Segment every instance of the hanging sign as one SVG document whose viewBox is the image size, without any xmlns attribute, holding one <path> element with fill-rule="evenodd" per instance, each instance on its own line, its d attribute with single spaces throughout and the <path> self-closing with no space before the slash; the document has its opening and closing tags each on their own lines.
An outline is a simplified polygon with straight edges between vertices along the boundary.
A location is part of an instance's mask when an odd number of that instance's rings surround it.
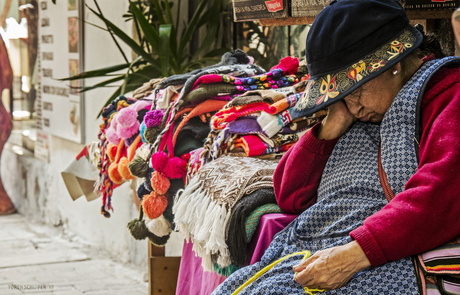
<svg viewBox="0 0 460 295">
<path fill-rule="evenodd" d="M 328 6 L 331 0 L 292 0 L 291 3 L 291 13 L 292 17 L 315 17 L 327 6 Z"/>
<path fill-rule="evenodd" d="M 406 0 L 405 7 L 404 5 L 405 10 L 452 10 L 458 7 L 459 7 L 460 0 Z"/>
<path fill-rule="evenodd" d="M 233 0 L 234 16 L 235 21 L 245 21 L 262 19 L 271 18 L 284 18 L 290 16 L 289 10 L 289 6 L 290 0 L 271 0 L 267 1 L 261 0 Z"/>
</svg>

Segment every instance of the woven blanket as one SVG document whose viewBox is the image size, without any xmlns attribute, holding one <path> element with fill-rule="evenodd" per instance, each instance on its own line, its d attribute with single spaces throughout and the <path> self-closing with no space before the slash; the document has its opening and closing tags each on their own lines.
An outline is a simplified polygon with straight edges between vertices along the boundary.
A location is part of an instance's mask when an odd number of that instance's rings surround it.
<svg viewBox="0 0 460 295">
<path fill-rule="evenodd" d="M 186 239 L 190 239 L 194 244 L 193 250 L 202 258 L 202 265 L 205 271 L 212 271 L 214 261 L 221 267 L 225 267 L 231 264 L 229 251 L 225 241 L 225 229 L 230 216 L 230 211 L 241 197 L 262 188 L 273 188 L 273 174 L 276 167 L 276 163 L 259 159 L 224 156 L 203 166 L 183 191 L 179 192 L 176 196 L 173 208 L 176 226 Z"/>
</svg>

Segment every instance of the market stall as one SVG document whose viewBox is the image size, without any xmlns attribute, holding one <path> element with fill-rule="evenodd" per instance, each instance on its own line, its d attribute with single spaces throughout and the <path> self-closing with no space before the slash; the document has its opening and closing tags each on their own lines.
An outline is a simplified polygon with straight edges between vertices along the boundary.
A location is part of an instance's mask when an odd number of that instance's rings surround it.
<svg viewBox="0 0 460 295">
<path fill-rule="evenodd" d="M 187 73 L 153 80 L 134 91 L 132 97 L 119 96 L 102 111 L 103 122 L 100 127 L 99 140 L 83 152 L 88 160 L 96 163 L 99 170 L 95 193 L 102 197 L 101 213 L 108 218 L 112 212 L 111 196 L 114 189 L 125 182 L 130 182 L 140 202 L 140 216 L 127 225 L 135 240 L 149 239 L 150 294 L 208 294 L 228 276 L 241 267 L 259 261 L 274 235 L 291 222 L 297 216 L 283 213 L 276 203 L 273 187 L 273 173 L 280 158 L 315 124 L 323 119 L 327 112 L 321 111 L 309 117 L 300 116 L 294 110 L 302 95 L 309 77 L 305 62 L 288 56 L 268 70 L 254 64 L 252 57 L 239 50 L 224 54 L 218 64 Z M 424 19 L 427 30 L 434 30 L 443 23 L 433 19 L 450 18 L 452 7 L 448 10 L 432 11 L 414 11 L 407 13 L 411 19 Z M 308 24 L 313 22 L 316 11 L 310 15 L 293 17 L 281 13 L 280 17 L 261 19 L 260 24 L 267 26 L 273 25 Z M 164 257 L 164 246 L 174 230 L 181 232 L 185 238 L 182 257 Z"/>
</svg>

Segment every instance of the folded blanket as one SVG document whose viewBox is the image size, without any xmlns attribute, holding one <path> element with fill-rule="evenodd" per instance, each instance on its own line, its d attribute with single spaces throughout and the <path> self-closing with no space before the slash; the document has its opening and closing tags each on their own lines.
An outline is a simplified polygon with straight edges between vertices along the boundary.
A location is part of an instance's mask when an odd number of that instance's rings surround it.
<svg viewBox="0 0 460 295">
<path fill-rule="evenodd" d="M 245 195 L 262 188 L 273 188 L 273 174 L 277 164 L 271 162 L 252 158 L 247 158 L 224 156 L 203 166 L 183 191 L 179 192 L 176 196 L 173 208 L 176 226 L 186 239 L 191 239 L 194 245 L 193 249 L 202 259 L 202 265 L 205 271 L 211 271 L 216 261 L 221 268 L 231 265 L 230 254 L 225 241 L 225 229 L 232 209 L 238 200 Z"/>
<path fill-rule="evenodd" d="M 253 211 L 259 207 L 266 204 L 272 203 L 276 204 L 276 200 L 273 188 L 263 188 L 255 191 L 250 194 L 246 195 L 239 200 L 232 209 L 229 220 L 225 229 L 225 242 L 228 247 L 233 266 L 242 266 L 246 260 L 248 237 L 246 233 L 246 221 Z"/>
<path fill-rule="evenodd" d="M 221 130 L 225 128 L 231 122 L 241 117 L 247 116 L 255 113 L 262 112 L 272 115 L 275 115 L 291 107 L 295 106 L 297 102 L 300 98 L 302 94 L 293 94 L 272 104 L 264 102 L 253 102 L 248 104 L 242 105 L 233 106 L 229 108 L 226 108 L 216 113 L 211 122 L 213 129 L 217 130 Z M 265 127 L 261 124 L 260 126 Z"/>
<path fill-rule="evenodd" d="M 251 77 L 234 77 L 230 75 L 220 74 L 212 74 L 204 75 L 198 78 L 192 87 L 195 88 L 202 84 L 227 83 L 236 86 L 238 90 L 244 92 L 253 90 L 274 89 L 291 86 L 299 82 L 299 81 L 295 75 L 286 75 L 283 69 L 275 69 L 263 74 Z"/>
<path fill-rule="evenodd" d="M 280 88 L 278 89 L 273 89 L 261 90 L 249 91 L 235 98 L 227 104 L 226 108 L 231 108 L 229 107 L 244 105 L 257 102 L 264 102 L 272 104 L 286 97 L 286 91 L 280 91 L 286 88 Z M 288 93 L 291 91 L 287 91 Z"/>
<path fill-rule="evenodd" d="M 273 204 L 266 204 L 259 207 L 251 213 L 245 222 L 246 236 L 246 241 L 248 244 L 251 240 L 258 226 L 263 215 L 267 214 L 276 213 L 283 213 L 283 212 L 277 204 L 271 203 Z"/>
<path fill-rule="evenodd" d="M 220 62 L 214 65 L 195 70 L 188 73 L 171 76 L 162 81 L 158 86 L 159 89 L 163 89 L 170 85 L 178 85 L 183 84 L 190 78 L 194 76 L 203 72 L 209 71 L 213 69 L 220 68 L 223 66 L 229 66 L 239 64 L 249 64 L 250 60 L 248 56 L 241 50 L 237 49 L 237 50 L 230 52 L 225 53 L 222 57 Z M 259 72 L 265 72 L 262 68 L 256 66 Z"/>
<path fill-rule="evenodd" d="M 255 135 L 248 135 L 235 139 L 234 144 L 234 148 L 243 148 L 247 156 L 250 157 L 258 156 L 268 154 L 284 151 L 286 151 L 298 140 L 297 136 L 290 137 L 290 141 L 281 146 L 276 147 L 272 147 L 268 144 L 263 141 L 259 136 Z"/>
</svg>

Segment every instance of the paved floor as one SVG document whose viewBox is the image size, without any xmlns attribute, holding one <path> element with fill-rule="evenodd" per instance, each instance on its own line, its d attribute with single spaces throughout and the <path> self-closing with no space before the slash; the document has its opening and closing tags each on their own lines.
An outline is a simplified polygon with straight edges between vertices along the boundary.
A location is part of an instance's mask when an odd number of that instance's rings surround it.
<svg viewBox="0 0 460 295">
<path fill-rule="evenodd" d="M 56 229 L 27 222 L 26 218 L 18 214 L 0 216 L 0 295 L 21 294 L 38 294 L 79 295 L 83 294 L 96 295 L 104 295 L 108 294 L 121 295 L 147 295 L 148 284 L 144 282 L 141 273 L 104 257 L 101 252 L 81 242 L 69 239 L 58 233 Z"/>
</svg>

